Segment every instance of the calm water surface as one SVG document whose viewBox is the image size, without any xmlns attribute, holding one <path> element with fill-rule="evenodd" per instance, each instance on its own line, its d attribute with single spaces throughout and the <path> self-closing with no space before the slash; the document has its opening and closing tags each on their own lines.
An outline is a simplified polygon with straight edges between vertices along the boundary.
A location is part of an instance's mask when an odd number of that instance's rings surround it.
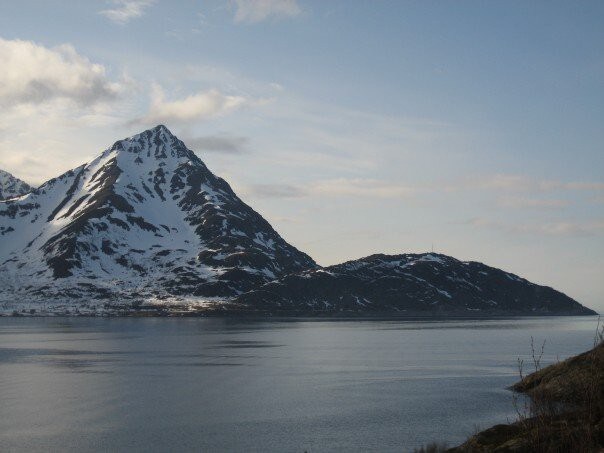
<svg viewBox="0 0 604 453">
<path fill-rule="evenodd" d="M 478 427 L 486 427 L 514 416 L 511 393 L 504 389 L 517 379 L 517 357 L 529 358 L 531 335 L 537 343 L 546 340 L 544 362 L 551 362 L 591 348 L 597 321 L 594 317 L 570 318 L 411 322 L 407 321 L 241 321 L 229 319 L 168 319 L 0 318 L 0 451 L 14 451 L 184 451 L 405 451 L 434 440 L 457 444 Z"/>
</svg>

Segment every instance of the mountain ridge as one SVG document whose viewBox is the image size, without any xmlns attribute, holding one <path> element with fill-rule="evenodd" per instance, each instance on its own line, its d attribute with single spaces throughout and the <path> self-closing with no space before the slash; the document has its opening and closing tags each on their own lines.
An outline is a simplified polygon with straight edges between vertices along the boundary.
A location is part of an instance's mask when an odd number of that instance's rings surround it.
<svg viewBox="0 0 604 453">
<path fill-rule="evenodd" d="M 377 254 L 318 269 L 312 269 L 288 275 L 238 296 L 236 302 L 247 308 L 272 312 L 295 311 L 300 307 L 326 313 L 375 313 L 386 312 L 402 314 L 419 315 L 423 313 L 464 314 L 516 314 L 520 315 L 555 314 L 593 315 L 597 313 L 585 307 L 566 295 L 549 287 L 535 284 L 514 274 L 474 261 L 461 261 L 448 255 L 433 253 L 391 255 Z"/>
<path fill-rule="evenodd" d="M 285 241 L 260 214 L 243 202 L 223 179 L 213 174 L 198 156 L 162 124 L 116 142 L 92 160 L 69 171 L 16 198 L 0 201 L 0 312 L 52 305 L 55 313 L 138 312 L 143 307 L 155 307 L 163 311 L 199 313 L 219 312 L 360 313 L 450 312 L 461 313 L 554 313 L 587 314 L 593 313 L 565 295 L 480 263 L 462 262 L 446 255 L 428 254 L 375 255 L 324 268 L 316 264 L 313 259 Z"/>
<path fill-rule="evenodd" d="M 28 184 L 10 173 L 4 170 L 0 169 L 0 200 L 4 200 L 13 198 L 21 196 L 26 194 L 32 190 L 32 187 Z"/>
</svg>

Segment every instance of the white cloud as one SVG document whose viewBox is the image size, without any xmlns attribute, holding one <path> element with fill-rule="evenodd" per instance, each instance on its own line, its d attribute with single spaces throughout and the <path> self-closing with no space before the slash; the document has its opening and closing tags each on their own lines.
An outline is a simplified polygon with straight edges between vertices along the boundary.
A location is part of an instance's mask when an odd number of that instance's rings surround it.
<svg viewBox="0 0 604 453">
<path fill-rule="evenodd" d="M 242 96 L 226 95 L 215 89 L 201 92 L 188 96 L 181 100 L 169 101 L 165 100 L 165 93 L 159 85 L 155 84 L 152 88 L 151 101 L 151 105 L 148 114 L 144 117 L 135 121 L 135 123 L 161 123 L 188 122 L 196 120 L 204 120 L 230 113 L 248 104 L 253 102 L 247 98 Z"/>
<path fill-rule="evenodd" d="M 136 86 L 135 82 L 125 76 L 116 81 L 109 78 L 103 65 L 94 63 L 67 44 L 51 48 L 28 41 L 0 39 L 0 60 L 2 64 L 0 75 L 0 167 L 16 174 L 32 184 L 38 184 L 82 163 L 103 149 L 120 130 L 125 118 L 132 117 L 131 94 L 136 90 L 125 90 Z"/>
<path fill-rule="evenodd" d="M 128 23 L 131 20 L 140 17 L 144 14 L 146 9 L 155 3 L 155 0 L 113 0 L 110 2 L 116 6 L 110 9 L 100 11 L 99 13 L 114 22 L 121 25 Z"/>
<path fill-rule="evenodd" d="M 115 98 L 123 86 L 119 83 L 110 81 L 107 76 L 105 66 L 94 63 L 77 53 L 71 45 L 65 44 L 52 48 L 45 47 L 30 41 L 14 40 L 5 40 L 0 37 L 0 59 L 2 66 L 0 73 L 0 105 L 9 106 L 24 104 L 37 104 L 56 99 L 67 99 L 82 105 L 95 103 Z"/>
<path fill-rule="evenodd" d="M 270 82 L 272 83 L 269 83 L 270 88 L 278 92 L 282 92 L 286 89 L 285 88 L 284 86 L 280 84 L 275 82 Z"/>
<path fill-rule="evenodd" d="M 243 22 L 254 23 L 260 22 L 270 18 L 291 17 L 297 16 L 302 12 L 296 0 L 234 0 L 234 4 L 236 9 L 234 21 L 239 23 Z"/>
</svg>

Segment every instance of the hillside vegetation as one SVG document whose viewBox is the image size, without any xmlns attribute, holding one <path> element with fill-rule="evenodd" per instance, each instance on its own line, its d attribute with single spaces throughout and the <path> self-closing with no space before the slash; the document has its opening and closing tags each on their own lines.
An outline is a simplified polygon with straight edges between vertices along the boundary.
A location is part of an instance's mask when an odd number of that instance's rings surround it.
<svg viewBox="0 0 604 453">
<path fill-rule="evenodd" d="M 459 453 L 464 452 L 534 452 L 538 453 L 571 452 L 604 452 L 604 344 L 601 331 L 597 343 L 592 350 L 539 370 L 539 357 L 535 359 L 536 371 L 523 378 L 511 388 L 515 391 L 527 395 L 526 401 L 521 407 L 517 404 L 518 419 L 515 423 L 507 425 L 497 425 L 470 437 L 464 444 L 446 451 Z"/>
</svg>

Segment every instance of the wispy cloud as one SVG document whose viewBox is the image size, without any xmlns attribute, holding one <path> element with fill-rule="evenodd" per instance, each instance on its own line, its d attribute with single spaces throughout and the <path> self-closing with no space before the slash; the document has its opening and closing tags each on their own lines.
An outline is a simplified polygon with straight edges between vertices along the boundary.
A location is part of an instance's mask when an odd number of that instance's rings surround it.
<svg viewBox="0 0 604 453">
<path fill-rule="evenodd" d="M 579 181 L 571 182 L 549 181 L 542 181 L 538 184 L 542 190 L 574 190 L 597 191 L 604 191 L 604 182 L 583 182 Z"/>
<path fill-rule="evenodd" d="M 93 63 L 81 55 L 69 43 L 52 48 L 45 47 L 30 41 L 14 40 L 5 40 L 0 38 L 0 59 L 2 66 L 0 73 L 0 105 L 38 104 L 56 99 L 64 99 L 88 105 L 101 101 L 115 99 L 122 88 L 122 83 L 109 80 L 103 65 Z"/>
<path fill-rule="evenodd" d="M 244 22 L 251 23 L 255 23 L 274 18 L 280 18 L 293 17 L 299 15 L 302 11 L 296 0 L 232 0 L 235 7 L 235 15 L 234 20 L 239 23 Z"/>
<path fill-rule="evenodd" d="M 99 13 L 115 23 L 123 25 L 136 18 L 140 17 L 145 13 L 146 9 L 155 3 L 155 0 L 112 0 L 111 3 L 116 7 L 100 11 Z"/>
<path fill-rule="evenodd" d="M 163 90 L 158 84 L 152 86 L 151 105 L 148 112 L 145 116 L 134 121 L 134 123 L 177 123 L 190 122 L 196 120 L 204 120 L 225 115 L 247 105 L 252 104 L 252 100 L 242 96 L 227 95 L 215 89 L 199 92 L 188 96 L 179 100 L 167 101 Z"/>
<path fill-rule="evenodd" d="M 258 198 L 300 198 L 308 195 L 308 192 L 301 187 L 285 184 L 258 184 L 250 187 L 249 192 L 252 195 Z"/>
<path fill-rule="evenodd" d="M 598 234 L 604 234 L 604 221 L 575 222 L 569 221 L 563 221 L 538 224 L 511 224 L 492 220 L 480 217 L 467 221 L 470 225 L 481 228 L 500 230 L 508 233 L 521 234 L 531 234 L 555 236 L 566 236 L 573 237 L 590 236 Z"/>
<path fill-rule="evenodd" d="M 187 146 L 195 151 L 199 151 L 218 152 L 228 154 L 240 154 L 245 152 L 245 148 L 249 140 L 247 137 L 224 135 L 212 135 L 183 139 Z"/>
<path fill-rule="evenodd" d="M 594 203 L 600 204 L 600 203 L 604 204 L 604 194 L 600 194 L 602 195 L 595 196 L 591 201 Z"/>
<path fill-rule="evenodd" d="M 407 186 L 376 179 L 367 179 L 357 178 L 353 179 L 341 178 L 336 179 L 320 181 L 312 185 L 311 189 L 313 193 L 334 196 L 362 196 L 376 198 L 408 198 L 416 193 L 416 189 Z"/>
<path fill-rule="evenodd" d="M 469 177 L 455 183 L 444 186 L 446 191 L 470 190 L 478 189 L 483 190 L 490 190 L 506 192 L 530 192 L 528 191 L 543 192 L 560 190 L 577 191 L 600 191 L 604 190 L 604 182 L 592 181 L 570 181 L 570 182 L 550 180 L 541 180 L 523 175 L 509 174 L 496 174 L 484 177 Z"/>
<path fill-rule="evenodd" d="M 568 200 L 558 199 L 545 199 L 521 197 L 513 197 L 507 196 L 498 198 L 498 205 L 502 207 L 509 208 L 545 209 L 558 209 L 566 207 L 570 204 Z"/>
<path fill-rule="evenodd" d="M 56 100 L 37 105 L 22 105 L 4 111 L 0 110 L 0 123 L 10 128 L 11 134 L 0 134 L 0 167 L 16 174 L 33 185 L 39 184 L 83 163 L 91 158 L 107 145 L 107 136 L 125 136 L 127 131 L 119 128 L 123 120 L 120 116 L 123 105 L 120 101 L 107 105 L 100 104 L 96 107 L 84 106 L 74 106 L 72 101 Z"/>
<path fill-rule="evenodd" d="M 252 185 L 249 190 L 251 195 L 261 198 L 295 198 L 311 196 L 346 197 L 391 198 L 410 198 L 417 192 L 414 188 L 375 179 L 350 178 L 339 178 L 311 182 L 305 185 L 271 184 Z"/>
</svg>

